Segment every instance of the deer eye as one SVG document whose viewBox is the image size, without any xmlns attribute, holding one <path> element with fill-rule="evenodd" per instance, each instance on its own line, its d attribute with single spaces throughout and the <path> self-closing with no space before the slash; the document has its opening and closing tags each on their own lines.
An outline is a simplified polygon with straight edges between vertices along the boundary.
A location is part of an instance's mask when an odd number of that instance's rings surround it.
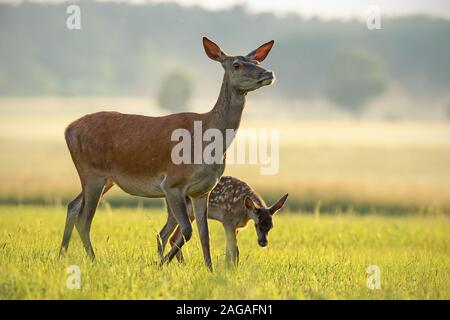
<svg viewBox="0 0 450 320">
<path fill-rule="evenodd" d="M 234 62 L 233 64 L 233 68 L 235 69 L 239 69 L 240 65 L 238 62 Z"/>
</svg>

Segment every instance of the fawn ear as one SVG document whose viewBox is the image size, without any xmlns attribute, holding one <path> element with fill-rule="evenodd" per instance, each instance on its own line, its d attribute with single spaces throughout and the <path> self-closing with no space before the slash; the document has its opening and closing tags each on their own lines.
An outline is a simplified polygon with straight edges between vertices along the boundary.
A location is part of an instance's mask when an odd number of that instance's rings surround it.
<svg viewBox="0 0 450 320">
<path fill-rule="evenodd" d="M 273 46 L 274 42 L 274 40 L 272 40 L 262 45 L 255 50 L 251 52 L 247 55 L 248 58 L 252 60 L 256 60 L 260 62 L 261 62 L 266 58 Z"/>
<path fill-rule="evenodd" d="M 287 201 L 288 194 L 286 194 L 281 198 L 269 209 L 272 215 L 274 214 L 284 206 L 286 199 Z"/>
<path fill-rule="evenodd" d="M 227 55 L 223 52 L 219 46 L 209 39 L 207 37 L 203 37 L 203 43 L 204 49 L 208 57 L 214 60 L 219 62 L 223 62 L 223 61 Z"/>
<path fill-rule="evenodd" d="M 254 202 L 249 198 L 251 197 L 245 196 L 244 201 L 244 203 L 245 207 L 249 210 L 256 211 L 256 206 Z"/>
</svg>

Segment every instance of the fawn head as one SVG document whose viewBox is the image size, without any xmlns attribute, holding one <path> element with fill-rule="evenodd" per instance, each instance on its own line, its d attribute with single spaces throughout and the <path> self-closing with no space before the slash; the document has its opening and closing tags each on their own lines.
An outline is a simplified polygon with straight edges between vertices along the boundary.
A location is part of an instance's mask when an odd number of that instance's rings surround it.
<svg viewBox="0 0 450 320">
<path fill-rule="evenodd" d="M 251 216 L 255 223 L 255 227 L 258 239 L 258 244 L 262 247 L 266 247 L 268 244 L 268 239 L 267 239 L 269 231 L 273 228 L 273 224 L 272 219 L 273 215 L 283 207 L 288 196 L 288 193 L 281 198 L 272 206 L 268 208 L 258 206 L 250 197 L 246 196 L 244 199 L 244 204 L 248 211 L 249 210 Z"/>
<path fill-rule="evenodd" d="M 273 72 L 264 68 L 260 64 L 268 55 L 274 43 L 273 40 L 262 45 L 245 56 L 232 56 L 228 55 L 216 44 L 207 38 L 203 36 L 203 44 L 206 54 L 213 60 L 220 62 L 225 71 L 225 75 L 233 88 L 239 92 L 246 93 L 257 89 L 263 86 L 270 85 L 276 80 Z"/>
</svg>

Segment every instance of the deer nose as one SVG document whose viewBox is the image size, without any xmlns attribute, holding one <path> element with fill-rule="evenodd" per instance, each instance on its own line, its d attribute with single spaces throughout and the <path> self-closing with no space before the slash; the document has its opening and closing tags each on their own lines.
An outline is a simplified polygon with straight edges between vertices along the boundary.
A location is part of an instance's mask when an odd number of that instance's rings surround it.
<svg viewBox="0 0 450 320">
<path fill-rule="evenodd" d="M 261 79 L 273 79 L 275 78 L 274 73 L 275 72 L 270 71 L 266 71 L 261 75 Z"/>
<path fill-rule="evenodd" d="M 263 86 L 266 85 L 270 85 L 275 81 L 275 77 L 273 72 L 271 71 L 265 71 L 261 76 L 259 81 L 258 82 L 259 84 Z"/>
<path fill-rule="evenodd" d="M 266 247 L 268 243 L 268 241 L 266 240 L 258 240 L 258 244 L 262 247 Z"/>
</svg>

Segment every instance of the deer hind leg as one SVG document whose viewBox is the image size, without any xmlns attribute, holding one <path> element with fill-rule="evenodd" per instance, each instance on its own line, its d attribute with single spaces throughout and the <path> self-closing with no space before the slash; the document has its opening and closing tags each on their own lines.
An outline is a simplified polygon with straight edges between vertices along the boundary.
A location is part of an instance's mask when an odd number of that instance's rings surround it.
<svg viewBox="0 0 450 320">
<path fill-rule="evenodd" d="M 59 255 L 61 258 L 67 251 L 73 230 L 74 227 L 79 217 L 83 204 L 83 193 L 80 193 L 74 200 L 69 203 L 67 210 L 67 214 L 65 227 Z M 103 192 L 104 195 L 114 184 L 113 180 L 108 180 L 105 185 Z"/>
<path fill-rule="evenodd" d="M 67 251 L 71 236 L 72 232 L 82 206 L 83 197 L 81 192 L 74 200 L 69 203 L 67 210 L 67 214 L 64 232 L 62 241 L 59 254 L 60 257 L 64 255 Z"/>
<path fill-rule="evenodd" d="M 92 246 L 90 238 L 90 234 L 91 224 L 97 208 L 98 203 L 103 193 L 106 181 L 105 177 L 88 180 L 85 184 L 83 190 L 83 205 L 81 211 L 75 224 L 80 236 L 87 254 L 92 260 L 96 258 Z"/>
<path fill-rule="evenodd" d="M 182 236 L 178 239 L 175 244 L 170 250 L 168 254 L 161 259 L 160 266 L 167 262 L 170 262 L 175 256 L 184 244 L 189 241 L 192 235 L 192 228 L 190 220 L 188 214 L 186 204 L 185 194 L 179 190 L 173 189 L 165 190 L 166 198 L 170 213 L 171 213 L 180 227 Z"/>
<path fill-rule="evenodd" d="M 207 217 L 208 219 L 207 208 L 208 204 L 209 192 L 203 196 L 191 199 L 193 206 L 198 230 L 204 258 L 204 262 L 210 271 L 213 271 L 210 250 L 210 242 L 209 235 L 208 222 Z"/>
</svg>

